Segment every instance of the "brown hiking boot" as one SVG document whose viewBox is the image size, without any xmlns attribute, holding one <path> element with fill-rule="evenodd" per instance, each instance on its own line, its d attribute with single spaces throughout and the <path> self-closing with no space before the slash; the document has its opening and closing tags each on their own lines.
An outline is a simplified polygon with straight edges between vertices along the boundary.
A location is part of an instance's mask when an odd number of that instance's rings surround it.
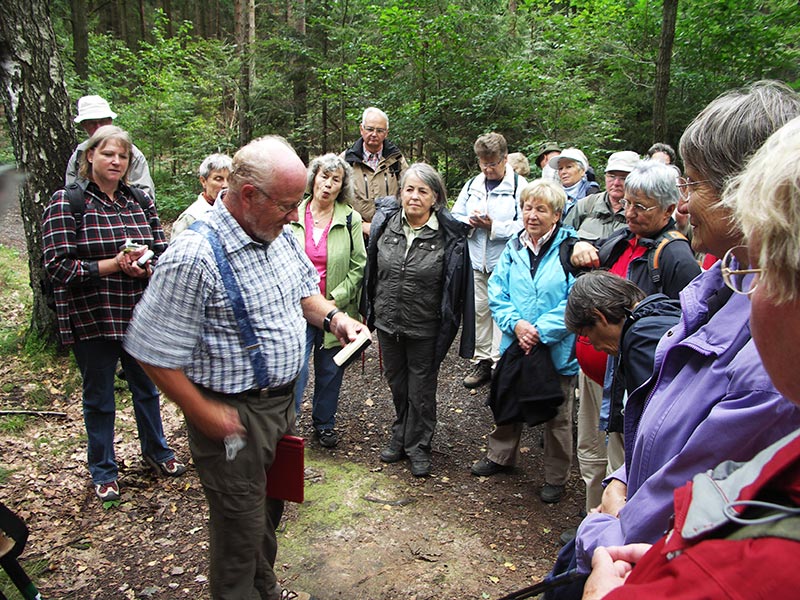
<svg viewBox="0 0 800 600">
<path fill-rule="evenodd" d="M 492 360 L 486 359 L 473 364 L 472 368 L 463 381 L 464 386 L 468 389 L 472 389 L 477 388 L 491 381 L 492 371 Z"/>
</svg>

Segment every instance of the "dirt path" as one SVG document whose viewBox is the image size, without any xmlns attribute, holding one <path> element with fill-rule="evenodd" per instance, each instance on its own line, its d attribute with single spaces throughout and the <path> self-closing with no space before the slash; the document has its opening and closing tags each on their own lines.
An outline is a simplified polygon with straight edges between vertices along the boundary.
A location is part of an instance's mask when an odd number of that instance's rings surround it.
<svg viewBox="0 0 800 600">
<path fill-rule="evenodd" d="M 547 572 L 560 545 L 558 538 L 563 529 L 577 525 L 583 487 L 575 469 L 561 504 L 543 505 L 535 494 L 542 481 L 540 429 L 524 431 L 522 464 L 513 472 L 486 479 L 470 476 L 469 465 L 481 456 L 491 424 L 490 413 L 483 403 L 488 387 L 472 395 L 460 385 L 466 363 L 451 354 L 442 365 L 438 394 L 439 423 L 434 443 L 433 476 L 421 481 L 410 476 L 406 463 L 383 465 L 378 459 L 393 413 L 387 386 L 380 375 L 377 345 L 369 347 L 363 367 L 357 362 L 346 372 L 337 424 L 342 442 L 331 452 L 310 441 L 306 453 L 306 503 L 289 506 L 279 531 L 278 576 L 286 585 L 314 593 L 321 600 L 337 598 L 373 600 L 408 599 L 492 599 L 533 583 Z M 0 468 L 10 471 L 0 487 L 0 499 L 25 518 L 32 532 L 24 556 L 29 569 L 43 568 L 39 581 L 43 597 L 71 599 L 151 598 L 155 599 L 208 598 L 206 510 L 202 490 L 193 469 L 177 481 L 156 479 L 140 464 L 131 403 L 120 392 L 116 444 L 124 501 L 118 509 L 104 510 L 93 496 L 85 464 L 85 440 L 75 366 L 67 356 L 48 363 L 35 374 L 13 359 L 0 366 L 0 409 L 34 405 L 67 413 L 66 419 L 29 419 L 20 432 L 0 432 Z M 177 408 L 165 401 L 163 411 L 166 434 L 179 455 L 188 458 L 185 427 Z M 299 426 L 306 439 L 312 439 L 308 403 Z M 3 224 L 0 233 L 2 244 L 14 239 Z"/>
</svg>

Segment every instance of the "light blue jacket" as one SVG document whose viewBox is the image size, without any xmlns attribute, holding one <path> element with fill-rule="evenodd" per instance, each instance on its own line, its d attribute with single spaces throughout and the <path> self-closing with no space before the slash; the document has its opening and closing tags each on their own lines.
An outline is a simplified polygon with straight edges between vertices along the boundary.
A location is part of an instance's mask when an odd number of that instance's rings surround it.
<svg viewBox="0 0 800 600">
<path fill-rule="evenodd" d="M 558 226 L 532 279 L 530 273 L 531 265 L 528 249 L 519 242 L 519 233 L 509 240 L 488 282 L 489 305 L 494 319 L 503 334 L 500 349 L 501 354 L 515 339 L 514 329 L 518 321 L 524 319 L 533 324 L 538 331 L 542 343 L 549 347 L 556 371 L 563 375 L 575 375 L 578 371 L 578 363 L 574 355 L 575 335 L 568 331 L 564 322 L 564 314 L 569 293 L 576 278 L 564 271 L 558 251 L 562 242 L 577 235 L 571 228 Z"/>
<path fill-rule="evenodd" d="M 508 240 L 522 229 L 521 212 L 519 201 L 521 193 L 527 182 L 523 177 L 516 175 L 512 168 L 507 166 L 504 178 L 497 187 L 487 194 L 485 182 L 486 178 L 482 173 L 471 179 L 465 184 L 450 212 L 458 220 L 469 225 L 469 217 L 475 214 L 487 214 L 493 219 L 491 232 L 478 228 L 473 228 L 468 238 L 468 246 L 473 269 L 486 273 L 492 272 Z"/>
</svg>

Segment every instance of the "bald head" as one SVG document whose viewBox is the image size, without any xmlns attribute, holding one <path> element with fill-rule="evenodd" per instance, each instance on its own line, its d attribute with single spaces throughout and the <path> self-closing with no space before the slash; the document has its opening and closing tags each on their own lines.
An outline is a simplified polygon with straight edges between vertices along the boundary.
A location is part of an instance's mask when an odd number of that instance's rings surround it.
<svg viewBox="0 0 800 600">
<path fill-rule="evenodd" d="M 229 178 L 229 191 L 224 201 L 231 214 L 250 237 L 261 242 L 270 242 L 279 235 L 284 225 L 297 219 L 297 206 L 302 199 L 306 186 L 306 167 L 286 140 L 278 136 L 265 136 L 252 141 L 242 148 L 234 155 L 232 168 Z"/>
</svg>

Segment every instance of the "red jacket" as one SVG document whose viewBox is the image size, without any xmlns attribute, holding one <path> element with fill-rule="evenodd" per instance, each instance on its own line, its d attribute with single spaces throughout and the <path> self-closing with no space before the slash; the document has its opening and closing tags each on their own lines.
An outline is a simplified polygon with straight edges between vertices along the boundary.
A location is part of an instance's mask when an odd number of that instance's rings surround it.
<svg viewBox="0 0 800 600">
<path fill-rule="evenodd" d="M 789 539 L 778 537 L 750 537 L 735 541 L 722 538 L 731 534 L 731 528 L 737 529 L 722 509 L 732 501 L 768 500 L 793 509 L 800 506 L 800 432 L 796 432 L 774 444 L 746 463 L 723 463 L 714 470 L 695 476 L 691 482 L 675 491 L 675 527 L 652 548 L 636 565 L 625 584 L 606 596 L 607 600 L 664 598 L 675 599 L 716 599 L 720 598 L 781 600 L 800 598 L 800 526 L 796 517 L 790 523 Z"/>
</svg>

